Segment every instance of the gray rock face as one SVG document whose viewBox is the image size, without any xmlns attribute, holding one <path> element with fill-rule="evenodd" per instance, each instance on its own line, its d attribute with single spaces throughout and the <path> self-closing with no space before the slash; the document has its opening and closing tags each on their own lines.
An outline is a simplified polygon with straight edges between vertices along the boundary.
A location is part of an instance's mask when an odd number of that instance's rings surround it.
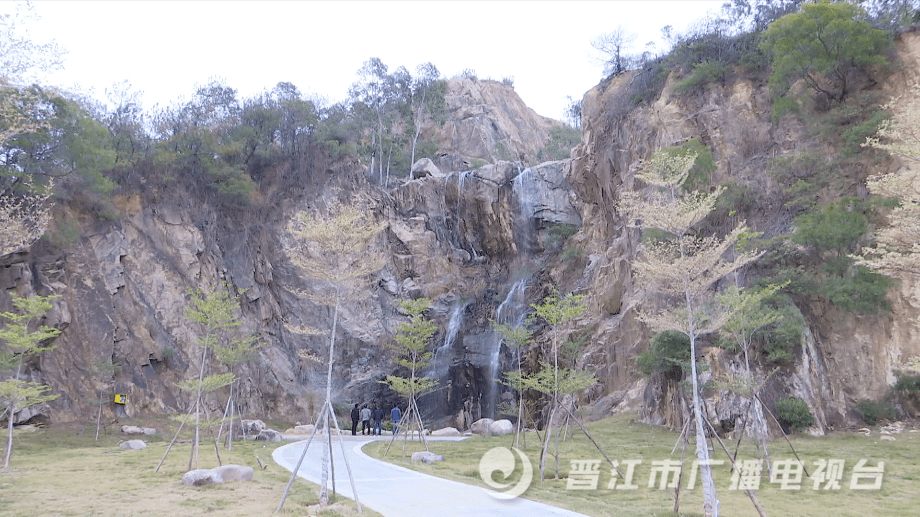
<svg viewBox="0 0 920 517">
<path fill-rule="evenodd" d="M 502 420 L 497 420 L 491 423 L 488 428 L 488 434 L 493 435 L 505 435 L 509 434 L 513 432 L 513 426 L 512 422 L 506 419 L 500 419 Z"/>
<path fill-rule="evenodd" d="M 445 460 L 444 459 L 444 455 L 438 455 L 429 451 L 420 451 L 412 454 L 411 459 L 412 462 L 416 462 L 431 463 Z"/>
<path fill-rule="evenodd" d="M 443 177 L 444 175 L 436 165 L 428 158 L 423 158 L 415 162 L 411 168 L 412 179 L 416 179 L 428 176 Z"/>
<path fill-rule="evenodd" d="M 146 443 L 142 440 L 130 440 L 119 443 L 119 448 L 130 450 L 138 450 L 146 448 Z"/>
<path fill-rule="evenodd" d="M 483 418 L 474 422 L 470 427 L 470 431 L 475 434 L 485 435 L 489 433 L 490 425 L 495 421 L 489 418 Z"/>
</svg>

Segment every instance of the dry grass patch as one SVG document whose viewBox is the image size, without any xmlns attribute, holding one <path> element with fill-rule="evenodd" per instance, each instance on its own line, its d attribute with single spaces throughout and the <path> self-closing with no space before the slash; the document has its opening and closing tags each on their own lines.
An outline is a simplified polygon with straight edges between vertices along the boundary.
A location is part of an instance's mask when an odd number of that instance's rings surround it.
<svg viewBox="0 0 920 517">
<path fill-rule="evenodd" d="M 232 515 L 248 516 L 271 514 L 277 506 L 291 473 L 272 462 L 271 453 L 279 445 L 260 442 L 235 442 L 231 452 L 221 447 L 220 454 L 223 464 L 236 464 L 253 467 L 255 474 L 252 482 L 228 482 L 224 484 L 194 488 L 185 487 L 180 479 L 188 469 L 191 445 L 188 440 L 175 445 L 159 472 L 154 472 L 175 430 L 173 422 L 127 422 L 163 430 L 160 435 L 140 437 L 149 444 L 144 450 L 124 450 L 117 447 L 120 441 L 134 438 L 115 433 L 101 435 L 98 442 L 94 440 L 91 428 L 79 436 L 80 426 L 59 426 L 27 433 L 17 432 L 10 472 L 0 472 L 0 506 L 5 516 L 93 516 Z M 299 478 L 293 485 L 282 514 L 291 515 L 357 515 L 354 501 L 343 498 L 321 511 L 318 507 L 317 486 Z M 212 468 L 218 466 L 213 443 L 201 445 L 200 468 Z M 366 508 L 363 515 L 380 515 Z M 260 469 L 257 456 L 267 468 Z"/>
</svg>

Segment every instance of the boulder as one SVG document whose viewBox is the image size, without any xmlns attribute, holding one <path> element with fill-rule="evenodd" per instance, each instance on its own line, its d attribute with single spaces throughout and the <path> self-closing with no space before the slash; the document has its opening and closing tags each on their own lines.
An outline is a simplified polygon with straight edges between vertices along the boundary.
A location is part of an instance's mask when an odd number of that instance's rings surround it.
<svg viewBox="0 0 920 517">
<path fill-rule="evenodd" d="M 188 487 L 195 487 L 222 483 L 223 480 L 218 472 L 216 472 L 212 469 L 197 469 L 185 473 L 182 478 L 182 483 Z"/>
<path fill-rule="evenodd" d="M 401 289 L 401 293 L 404 298 L 415 299 L 421 298 L 423 295 L 422 289 L 416 283 L 412 278 L 406 278 L 403 282 Z"/>
<path fill-rule="evenodd" d="M 260 420 L 242 420 L 242 425 L 245 435 L 258 435 L 262 430 L 267 428 L 264 422 Z"/>
<path fill-rule="evenodd" d="M 127 425 L 121 426 L 121 431 L 123 434 L 134 435 L 155 435 L 157 431 L 153 428 L 149 428 Z"/>
<path fill-rule="evenodd" d="M 475 434 L 485 435 L 489 433 L 489 429 L 490 425 L 495 421 L 488 418 L 483 418 L 476 421 L 470 426 L 470 431 Z"/>
<path fill-rule="evenodd" d="M 411 461 L 414 462 L 432 463 L 444 460 L 444 456 L 433 453 L 429 451 L 422 451 L 416 452 L 411 456 Z"/>
<path fill-rule="evenodd" d="M 268 429 L 264 429 L 256 436 L 255 436 L 254 440 L 259 441 L 278 442 L 282 442 L 282 434 L 276 430 Z"/>
<path fill-rule="evenodd" d="M 502 419 L 493 422 L 489 425 L 488 430 L 488 434 L 493 435 L 505 435 L 509 434 L 513 432 L 513 425 L 511 421 L 506 419 Z"/>
<path fill-rule="evenodd" d="M 289 435 L 309 435 L 313 433 L 314 425 L 312 424 L 305 425 L 298 425 L 293 428 L 288 429 L 282 434 Z"/>
<path fill-rule="evenodd" d="M 252 467 L 230 464 L 210 469 L 221 478 L 223 482 L 232 481 L 252 481 L 254 472 Z"/>
<path fill-rule="evenodd" d="M 146 443 L 142 440 L 130 440 L 119 443 L 119 448 L 130 450 L 137 450 L 146 448 Z"/>
<path fill-rule="evenodd" d="M 440 429 L 436 430 L 431 433 L 432 436 L 460 436 L 461 434 L 459 430 L 453 427 L 447 427 Z"/>
<path fill-rule="evenodd" d="M 437 177 L 443 177 L 444 175 L 436 165 L 428 158 L 422 158 L 415 162 L 411 169 L 412 179 L 416 179 L 428 176 Z"/>
</svg>

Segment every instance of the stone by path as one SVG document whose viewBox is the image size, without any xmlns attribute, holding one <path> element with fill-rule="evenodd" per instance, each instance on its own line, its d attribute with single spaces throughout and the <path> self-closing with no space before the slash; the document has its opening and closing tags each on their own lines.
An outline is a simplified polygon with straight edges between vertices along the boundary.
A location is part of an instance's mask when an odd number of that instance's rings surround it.
<svg viewBox="0 0 920 517">
<path fill-rule="evenodd" d="M 345 447 L 358 494 L 361 503 L 387 517 L 430 517 L 434 515 L 449 515 L 453 517 L 477 517 L 499 515 L 506 517 L 562 516 L 567 517 L 586 517 L 581 514 L 556 507 L 519 498 L 508 500 L 498 499 L 482 488 L 423 474 L 369 457 L 360 448 L 374 439 L 366 437 L 345 436 Z M 321 475 L 321 441 L 314 439 L 297 475 L 318 485 Z M 353 495 L 339 443 L 335 440 L 334 450 L 335 472 L 335 485 L 337 493 L 353 499 Z M 303 450 L 306 440 L 278 447 L 273 453 L 274 461 L 289 471 L 293 470 Z"/>
</svg>

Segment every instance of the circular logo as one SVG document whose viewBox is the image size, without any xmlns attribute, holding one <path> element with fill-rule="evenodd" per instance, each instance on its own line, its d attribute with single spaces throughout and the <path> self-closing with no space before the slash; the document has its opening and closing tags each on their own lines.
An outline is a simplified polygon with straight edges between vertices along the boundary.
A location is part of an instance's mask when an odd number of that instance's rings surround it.
<svg viewBox="0 0 920 517">
<path fill-rule="evenodd" d="M 516 448 L 495 447 L 487 451 L 480 460 L 479 471 L 481 479 L 490 487 L 500 491 L 489 491 L 490 495 L 499 499 L 513 499 L 523 494 L 531 483 L 533 475 L 533 469 L 528 457 Z M 493 474 L 497 471 L 502 473 L 502 479 L 508 479 L 516 469 L 517 462 L 512 450 L 521 460 L 523 470 L 520 478 L 516 484 L 512 482 L 502 483 L 493 479 Z"/>
</svg>

